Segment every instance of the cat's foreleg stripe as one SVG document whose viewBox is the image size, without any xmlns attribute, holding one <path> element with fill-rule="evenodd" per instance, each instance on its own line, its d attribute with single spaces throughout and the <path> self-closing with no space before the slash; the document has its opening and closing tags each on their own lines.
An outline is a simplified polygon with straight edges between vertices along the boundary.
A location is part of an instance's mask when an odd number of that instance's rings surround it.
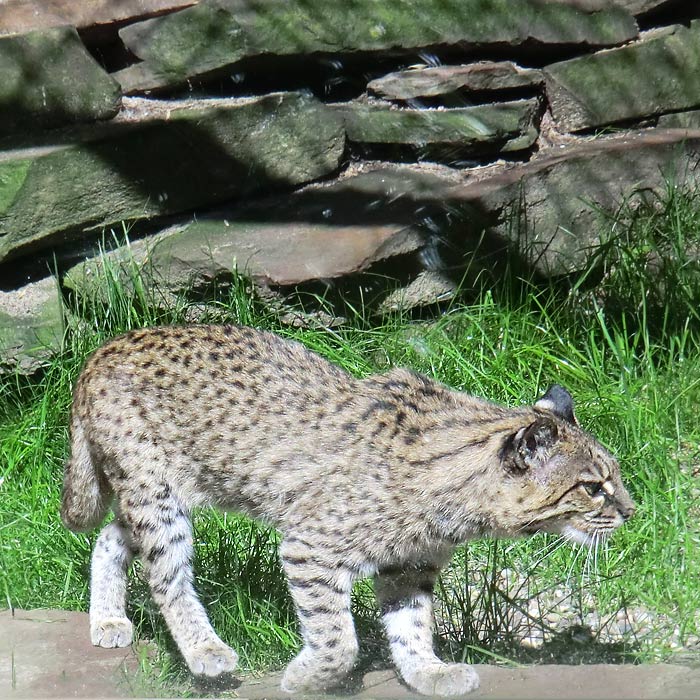
<svg viewBox="0 0 700 700">
<path fill-rule="evenodd" d="M 304 647 L 287 668 L 281 685 L 286 692 L 294 693 L 333 687 L 353 668 L 358 648 L 350 607 L 351 603 L 350 594 L 354 577 L 335 558 L 328 556 L 323 548 L 308 553 L 300 550 L 295 540 L 291 545 L 286 538 L 281 549 L 281 555 L 290 590 L 300 623 Z"/>
</svg>

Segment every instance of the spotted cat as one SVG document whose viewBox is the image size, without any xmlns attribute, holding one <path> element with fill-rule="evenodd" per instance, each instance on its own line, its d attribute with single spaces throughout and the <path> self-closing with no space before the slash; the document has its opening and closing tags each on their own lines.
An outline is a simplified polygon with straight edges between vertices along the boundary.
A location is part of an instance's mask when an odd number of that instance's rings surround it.
<svg viewBox="0 0 700 700">
<path fill-rule="evenodd" d="M 191 672 L 212 676 L 235 670 L 238 655 L 216 635 L 193 588 L 191 508 L 204 505 L 242 512 L 275 525 L 282 535 L 280 555 L 300 624 L 304 647 L 283 673 L 282 688 L 290 693 L 334 687 L 353 667 L 358 647 L 350 609 L 352 583 L 372 575 L 395 667 L 408 685 L 422 694 L 461 695 L 478 687 L 478 675 L 468 664 L 443 663 L 432 651 L 432 590 L 437 574 L 458 544 L 479 537 L 515 537 L 550 531 L 588 545 L 609 535 L 635 511 L 613 456 L 576 423 L 571 395 L 556 385 L 531 407 L 506 408 L 454 390 L 424 376 L 401 368 L 359 380 L 298 343 L 253 328 L 229 326 L 187 326 L 137 330 L 110 341 L 91 355 L 75 387 L 71 421 L 72 454 L 65 467 L 62 501 L 62 521 L 74 531 L 98 526 L 111 506 L 116 516 L 100 533 L 92 557 L 90 614 L 91 642 L 102 647 L 126 646 L 132 641 L 132 625 L 125 613 L 127 569 L 133 557 L 140 556 L 154 597 Z"/>
</svg>

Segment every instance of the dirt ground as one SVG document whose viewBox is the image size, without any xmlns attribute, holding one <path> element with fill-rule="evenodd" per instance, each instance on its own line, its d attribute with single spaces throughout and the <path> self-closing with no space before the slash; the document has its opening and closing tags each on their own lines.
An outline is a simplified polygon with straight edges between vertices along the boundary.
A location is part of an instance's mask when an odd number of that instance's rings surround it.
<svg viewBox="0 0 700 700">
<path fill-rule="evenodd" d="M 0 611 L 0 698 L 104 698 L 135 697 L 133 689 L 140 665 L 133 649 L 108 650 L 92 647 L 89 640 L 87 614 L 50 610 L 16 611 Z M 482 698 L 550 699 L 557 698 L 596 700 L 611 699 L 662 699 L 700 698 L 700 668 L 672 665 L 601 665 L 545 665 L 511 668 L 482 665 L 477 667 L 481 680 L 481 688 L 469 696 L 475 700 Z M 356 694 L 362 698 L 418 698 L 398 682 L 394 673 L 388 670 L 372 672 L 364 676 Z M 271 675 L 260 679 L 244 680 L 234 693 L 226 692 L 226 697 L 248 698 L 255 700 L 285 698 L 279 687 L 279 676 Z"/>
</svg>

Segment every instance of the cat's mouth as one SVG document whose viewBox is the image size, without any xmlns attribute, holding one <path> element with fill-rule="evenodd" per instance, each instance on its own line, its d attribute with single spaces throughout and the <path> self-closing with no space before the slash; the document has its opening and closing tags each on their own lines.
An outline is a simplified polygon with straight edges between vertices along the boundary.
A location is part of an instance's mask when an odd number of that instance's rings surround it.
<svg viewBox="0 0 700 700">
<path fill-rule="evenodd" d="M 563 537 L 572 542 L 590 547 L 595 546 L 606 540 L 611 535 L 611 530 L 600 530 L 593 533 L 586 532 L 571 525 L 565 525 L 560 532 Z"/>
</svg>

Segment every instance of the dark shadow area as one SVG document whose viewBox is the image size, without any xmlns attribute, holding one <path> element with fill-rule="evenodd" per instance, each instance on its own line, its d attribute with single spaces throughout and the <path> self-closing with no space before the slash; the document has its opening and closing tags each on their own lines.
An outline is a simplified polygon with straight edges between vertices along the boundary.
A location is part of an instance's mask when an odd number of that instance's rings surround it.
<svg viewBox="0 0 700 700">
<path fill-rule="evenodd" d="M 504 163 L 526 163 L 536 150 L 536 145 L 521 150 L 497 153 L 513 138 L 501 138 L 482 145 L 461 146 L 456 143 L 435 143 L 419 146 L 408 144 L 386 143 L 360 143 L 348 140 L 348 155 L 352 161 L 364 161 L 381 163 L 414 164 L 427 164 L 434 163 L 448 166 L 457 170 L 463 170 L 485 166 L 491 164 L 495 158 Z"/>
<path fill-rule="evenodd" d="M 691 20 L 700 18 L 700 6 L 693 2 L 687 2 L 687 0 L 672 0 L 641 15 L 637 19 L 641 30 L 647 30 L 657 26 L 676 24 L 680 22 L 688 26 Z"/>
</svg>

